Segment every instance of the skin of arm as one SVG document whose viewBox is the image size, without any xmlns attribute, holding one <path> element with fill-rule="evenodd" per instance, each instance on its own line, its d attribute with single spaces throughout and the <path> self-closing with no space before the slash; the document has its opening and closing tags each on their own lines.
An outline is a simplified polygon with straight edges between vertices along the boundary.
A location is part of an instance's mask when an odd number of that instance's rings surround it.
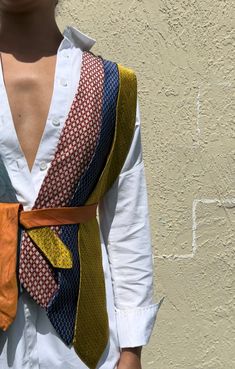
<svg viewBox="0 0 235 369">
<path fill-rule="evenodd" d="M 142 369 L 141 362 L 141 356 L 142 346 L 138 347 L 130 348 L 122 348 L 120 358 L 117 367 L 117 369 Z"/>
</svg>

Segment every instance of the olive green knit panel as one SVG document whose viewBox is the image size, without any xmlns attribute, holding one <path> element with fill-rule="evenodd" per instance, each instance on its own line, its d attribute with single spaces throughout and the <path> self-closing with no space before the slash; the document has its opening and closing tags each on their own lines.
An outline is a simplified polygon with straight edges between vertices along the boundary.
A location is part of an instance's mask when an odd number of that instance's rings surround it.
<svg viewBox="0 0 235 369">
<path fill-rule="evenodd" d="M 100 358 L 107 344 L 109 335 L 108 317 L 106 310 L 106 301 L 105 284 L 102 265 L 102 256 L 100 244 L 99 230 L 99 226 L 95 218 L 86 223 L 80 224 L 79 234 L 80 256 L 80 285 L 76 323 L 74 341 L 74 346 L 75 350 L 80 357 L 90 369 L 95 369 Z"/>
</svg>

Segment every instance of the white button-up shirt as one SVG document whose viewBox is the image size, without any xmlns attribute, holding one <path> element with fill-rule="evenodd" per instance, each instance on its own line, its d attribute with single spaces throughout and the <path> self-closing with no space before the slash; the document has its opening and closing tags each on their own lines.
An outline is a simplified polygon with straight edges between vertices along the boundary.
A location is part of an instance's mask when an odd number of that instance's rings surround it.
<svg viewBox="0 0 235 369">
<path fill-rule="evenodd" d="M 158 303 L 153 303 L 153 263 L 149 223 L 146 185 L 142 155 L 140 128 L 140 115 L 138 100 L 135 131 L 131 147 L 119 177 L 105 196 L 99 206 L 99 214 L 100 232 L 110 333 L 109 342 L 97 368 L 108 369 L 114 369 L 120 356 L 120 348 L 145 345 L 149 340 L 159 308 L 163 299 Z M 31 173 L 28 168 L 27 163 L 18 141 L 13 121 L 4 81 L 2 68 L 0 68 L 0 153 L 16 192 L 18 201 L 22 203 L 25 210 L 31 209 L 37 197 L 38 193 L 51 162 L 64 124 L 67 117 L 79 83 L 81 66 L 82 51 L 91 49 L 96 41 L 73 27 L 66 27 L 63 33 L 64 37 L 58 49 L 53 94 L 44 132 L 40 144 Z M 6 332 L 0 332 L 0 369 L 87 369 L 87 367 L 79 358 L 72 347 L 67 347 L 59 337 L 50 322 L 44 310 L 33 301 L 25 290 L 19 299 L 16 319 Z"/>
</svg>

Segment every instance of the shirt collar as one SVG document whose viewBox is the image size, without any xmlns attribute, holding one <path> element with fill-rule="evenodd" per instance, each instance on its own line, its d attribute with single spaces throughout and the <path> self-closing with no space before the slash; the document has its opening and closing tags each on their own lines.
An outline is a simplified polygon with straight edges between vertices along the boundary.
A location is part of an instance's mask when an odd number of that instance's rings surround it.
<svg viewBox="0 0 235 369">
<path fill-rule="evenodd" d="M 85 51 L 89 51 L 96 42 L 96 40 L 81 32 L 80 30 L 73 26 L 67 26 L 64 30 L 63 32 L 64 40 L 62 48 L 65 44 L 66 40 L 69 47 L 74 46 L 80 48 L 80 49 Z"/>
</svg>

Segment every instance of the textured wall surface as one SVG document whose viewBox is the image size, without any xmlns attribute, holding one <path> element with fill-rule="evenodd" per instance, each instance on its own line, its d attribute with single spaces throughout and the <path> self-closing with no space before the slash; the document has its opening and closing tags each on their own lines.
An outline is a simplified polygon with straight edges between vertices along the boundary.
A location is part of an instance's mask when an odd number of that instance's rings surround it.
<svg viewBox="0 0 235 369">
<path fill-rule="evenodd" d="M 74 25 L 98 41 L 92 51 L 107 58 L 133 68 L 137 72 L 142 122 L 142 138 L 148 185 L 155 267 L 155 302 L 165 296 L 159 311 L 152 338 L 143 353 L 143 369 L 235 369 L 235 133 L 234 110 L 234 0 L 129 0 L 90 0 L 61 0 L 61 4 L 58 10 L 58 21 L 61 28 L 68 24 Z"/>
</svg>

